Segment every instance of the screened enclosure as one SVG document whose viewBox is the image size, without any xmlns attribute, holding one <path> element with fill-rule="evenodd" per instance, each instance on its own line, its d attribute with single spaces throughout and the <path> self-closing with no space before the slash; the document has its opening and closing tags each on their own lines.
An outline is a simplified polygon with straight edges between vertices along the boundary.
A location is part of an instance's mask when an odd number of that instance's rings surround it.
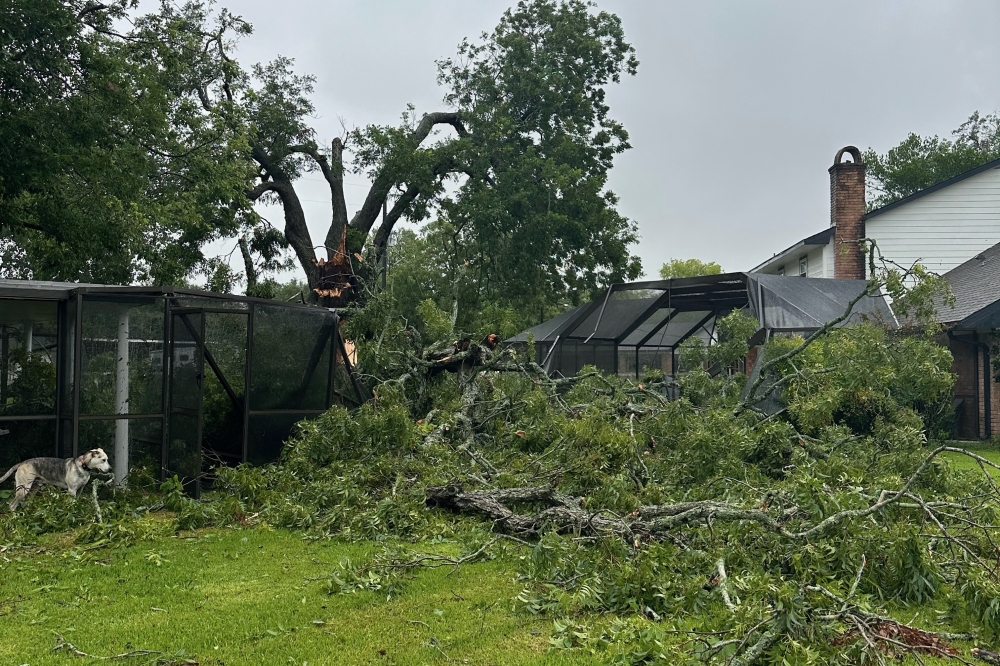
<svg viewBox="0 0 1000 666">
<path fill-rule="evenodd" d="M 71 457 L 98 446 L 107 452 L 118 480 L 140 465 L 162 478 L 178 475 L 195 495 L 215 466 L 245 462 L 260 464 L 275 460 L 296 422 L 322 413 L 333 404 L 360 405 L 365 397 L 352 369 L 349 351 L 340 335 L 338 315 L 324 308 L 184 289 L 87 285 L 0 280 L 0 470 L 34 456 Z"/>
<path fill-rule="evenodd" d="M 744 309 L 759 322 L 759 329 L 751 341 L 751 346 L 759 344 L 772 334 L 808 334 L 843 314 L 852 300 L 862 294 L 866 286 L 864 280 L 819 279 L 749 273 L 731 273 L 701 277 L 617 284 L 609 288 L 603 298 L 577 307 L 509 339 L 507 343 L 524 346 L 533 340 L 536 361 L 551 374 L 573 375 L 586 365 L 593 365 L 606 372 L 638 377 L 645 368 L 659 370 L 672 377 L 678 365 L 678 347 L 695 336 L 708 346 L 717 342 L 716 320 L 736 310 Z M 895 325 L 893 316 L 884 298 L 862 297 L 844 324 L 869 318 Z"/>
</svg>

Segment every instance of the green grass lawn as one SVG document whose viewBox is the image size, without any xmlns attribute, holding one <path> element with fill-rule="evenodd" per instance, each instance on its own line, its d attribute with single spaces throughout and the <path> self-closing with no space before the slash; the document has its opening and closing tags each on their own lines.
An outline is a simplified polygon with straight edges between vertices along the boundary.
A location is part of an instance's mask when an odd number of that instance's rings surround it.
<svg viewBox="0 0 1000 666">
<path fill-rule="evenodd" d="M 288 531 L 212 529 L 185 537 L 159 537 L 130 547 L 89 551 L 55 542 L 31 554 L 0 553 L 0 664 L 81 664 L 90 661 L 53 648 L 60 636 L 87 654 L 105 656 L 141 649 L 164 652 L 160 657 L 183 655 L 202 665 L 275 664 L 559 664 L 590 663 L 583 653 L 547 651 L 552 622 L 513 612 L 512 600 L 519 590 L 512 561 L 496 561 L 433 569 L 421 569 L 396 599 L 374 592 L 328 595 L 325 582 L 307 580 L 333 572 L 343 557 L 358 562 L 376 553 L 379 545 L 305 540 Z M 151 663 L 155 657 L 130 659 L 127 663 Z"/>
<path fill-rule="evenodd" d="M 71 533 L 45 536 L 38 548 L 0 552 L 0 664 L 26 665 L 97 663 L 64 651 L 53 652 L 61 637 L 87 654 L 105 657 L 137 649 L 160 653 L 116 662 L 129 664 L 182 663 L 185 657 L 201 665 L 288 664 L 590 664 L 594 657 L 583 651 L 548 651 L 552 622 L 516 611 L 512 601 L 519 591 L 513 558 L 435 569 L 422 569 L 390 600 L 381 592 L 328 595 L 325 579 L 345 557 L 360 565 L 384 547 L 373 542 L 309 541 L 292 532 L 259 527 L 251 529 L 213 529 L 173 536 L 164 533 L 129 547 L 88 550 L 73 543 Z M 953 443 L 1000 464 L 1000 449 L 977 443 Z M 957 468 L 979 469 L 974 460 L 948 452 L 943 456 Z M 455 545 L 420 546 L 454 551 Z M 162 516 L 148 519 L 165 528 Z"/>
<path fill-rule="evenodd" d="M 966 449 L 1000 466 L 1000 448 L 989 442 L 948 441 L 949 446 Z M 958 453 L 944 452 L 940 455 L 957 469 L 980 470 L 979 464 L 974 459 Z M 1000 478 L 1000 470 L 986 467 L 994 477 Z"/>
</svg>

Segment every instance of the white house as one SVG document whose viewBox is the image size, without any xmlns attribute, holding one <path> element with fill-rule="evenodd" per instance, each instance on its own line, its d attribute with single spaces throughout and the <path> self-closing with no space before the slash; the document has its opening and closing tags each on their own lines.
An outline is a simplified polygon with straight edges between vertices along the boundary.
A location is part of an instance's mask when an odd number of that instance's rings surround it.
<svg viewBox="0 0 1000 666">
<path fill-rule="evenodd" d="M 839 151 L 831 168 L 831 225 L 789 247 L 754 268 L 751 272 L 830 278 L 865 278 L 868 266 L 857 242 L 860 238 L 874 238 L 883 256 L 905 267 L 917 262 L 946 278 L 956 299 L 954 309 L 939 305 L 937 319 L 949 329 L 942 339 L 953 355 L 952 370 L 957 376 L 953 397 L 956 436 L 963 439 L 989 438 L 1000 434 L 1000 388 L 991 358 L 992 331 L 1000 327 L 1000 158 L 871 212 L 865 212 L 864 169 L 859 150 L 850 146 Z M 852 162 L 842 160 L 846 153 L 854 157 Z"/>
<path fill-rule="evenodd" d="M 836 249 L 839 235 L 841 245 L 863 237 L 874 238 L 885 258 L 907 266 L 917 261 L 933 272 L 943 274 L 1000 242 L 1000 158 L 878 209 L 864 213 L 864 169 L 858 150 L 850 146 L 840 151 L 831 170 L 831 225 L 780 252 L 753 268 L 751 272 L 819 277 L 863 277 L 853 274 L 859 267 L 856 262 L 842 260 L 838 271 Z M 853 154 L 854 162 L 842 162 L 844 153 Z"/>
</svg>

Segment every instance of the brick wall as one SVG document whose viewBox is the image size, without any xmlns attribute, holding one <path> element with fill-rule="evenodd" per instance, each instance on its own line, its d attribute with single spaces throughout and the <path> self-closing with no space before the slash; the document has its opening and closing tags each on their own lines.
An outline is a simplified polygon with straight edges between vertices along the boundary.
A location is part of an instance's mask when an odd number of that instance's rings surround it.
<svg viewBox="0 0 1000 666">
<path fill-rule="evenodd" d="M 960 399 L 956 421 L 956 436 L 960 439 L 972 440 L 980 438 L 982 434 L 982 428 L 980 423 L 981 409 L 981 396 L 977 395 L 976 380 L 975 350 L 972 345 L 948 339 L 947 345 L 953 356 L 952 372 L 957 375 L 954 391 L 956 402 Z"/>
<path fill-rule="evenodd" d="M 840 150 L 836 156 L 834 164 L 829 168 L 830 178 L 830 196 L 831 226 L 835 227 L 834 242 L 834 278 L 866 279 L 865 255 L 857 241 L 865 237 L 865 167 L 861 159 L 860 151 L 851 145 Z M 851 154 L 853 162 L 843 162 L 845 152 Z"/>
<path fill-rule="evenodd" d="M 982 369 L 984 376 L 984 380 L 990 382 L 991 412 L 991 430 L 989 437 L 991 438 L 1000 434 L 1000 384 L 993 380 L 994 373 L 992 367 L 986 367 Z M 988 342 L 990 338 L 986 331 L 979 333 L 979 339 Z"/>
<path fill-rule="evenodd" d="M 982 350 L 977 350 L 970 342 L 987 342 L 989 337 L 986 331 L 981 331 L 974 334 L 967 332 L 956 332 L 959 339 L 969 342 L 959 342 L 948 338 L 947 345 L 953 356 L 952 372 L 957 375 L 954 390 L 955 401 L 961 400 L 956 416 L 956 436 L 960 439 L 975 439 L 990 438 L 1000 433 L 1000 384 L 994 381 L 992 368 L 988 366 Z M 986 419 L 985 388 L 988 381 L 990 389 L 990 433 L 986 432 Z"/>
</svg>

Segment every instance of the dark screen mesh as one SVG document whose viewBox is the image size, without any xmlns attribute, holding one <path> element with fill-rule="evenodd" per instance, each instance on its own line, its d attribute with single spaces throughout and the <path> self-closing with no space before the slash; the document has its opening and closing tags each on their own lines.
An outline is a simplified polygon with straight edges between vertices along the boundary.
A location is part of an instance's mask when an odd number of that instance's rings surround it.
<svg viewBox="0 0 1000 666">
<path fill-rule="evenodd" d="M 652 334 L 657 335 L 665 321 L 673 310 L 666 308 L 660 308 L 651 314 L 651 316 L 640 324 L 636 329 L 623 340 L 620 344 L 627 346 L 634 346 L 648 337 Z"/>
<path fill-rule="evenodd" d="M 55 455 L 56 429 L 56 419 L 42 420 L 16 421 L 0 422 L 0 474 L 4 473 L 13 465 L 21 461 L 35 457 Z"/>
<path fill-rule="evenodd" d="M 216 312 L 205 312 L 205 335 L 206 361 L 210 355 L 235 397 L 235 403 L 211 364 L 206 362 L 203 392 L 203 409 L 202 442 L 210 466 L 221 461 L 229 464 L 241 462 L 243 453 L 243 421 L 248 313 L 234 311 L 233 315 Z"/>
<path fill-rule="evenodd" d="M 619 347 L 618 356 L 618 373 L 623 376 L 635 378 L 642 375 L 645 370 L 658 370 L 667 376 L 672 375 L 671 364 L 671 349 L 653 349 L 641 348 L 637 351 L 635 347 Z"/>
<path fill-rule="evenodd" d="M 117 302 L 106 296 L 88 297 L 83 300 L 80 410 L 83 415 L 111 415 L 119 413 L 116 403 L 120 334 L 127 332 L 128 391 L 125 410 L 120 413 L 141 414 L 162 414 L 164 308 L 162 299 L 147 299 L 137 302 L 129 297 Z"/>
<path fill-rule="evenodd" d="M 642 316 L 653 304 L 659 296 L 658 292 L 653 295 L 647 295 L 646 291 L 639 292 L 615 292 L 607 302 L 606 306 L 598 307 L 577 326 L 566 334 L 572 337 L 586 339 L 592 335 L 591 340 L 601 339 L 606 340 L 614 340 L 620 336 L 639 320 Z"/>
<path fill-rule="evenodd" d="M 569 339 L 562 344 L 558 345 L 550 362 L 550 372 L 558 372 L 566 376 L 577 374 L 584 366 L 592 365 L 607 373 L 615 373 L 617 356 L 616 347 L 613 342 L 599 341 L 592 340 L 586 343 L 581 340 Z"/>
<path fill-rule="evenodd" d="M 759 294 L 763 299 L 764 326 L 769 329 L 790 330 L 807 330 L 817 328 L 843 314 L 851 301 L 867 287 L 864 280 L 802 278 L 757 274 L 751 274 L 754 288 L 759 287 Z M 855 306 L 854 313 L 848 322 L 858 322 L 864 317 L 874 318 L 884 322 L 894 322 L 892 314 L 882 297 L 873 298 L 865 297 Z M 752 289 L 754 307 L 759 311 L 757 289 Z"/>
<path fill-rule="evenodd" d="M 56 373 L 58 365 L 57 344 L 58 305 L 54 302 L 41 302 L 2 300 L 0 304 L 0 416 L 54 415 L 56 410 Z"/>
<path fill-rule="evenodd" d="M 652 348 L 673 347 L 688 336 L 693 335 L 695 330 L 699 329 L 703 326 L 711 331 L 712 326 L 712 319 L 705 320 L 712 313 L 704 311 L 700 312 L 678 312 L 647 341 L 643 348 Z"/>
<path fill-rule="evenodd" d="M 272 410 L 281 409 L 320 410 L 326 408 L 327 386 L 330 347 L 335 319 L 331 313 L 321 310 L 294 309 L 256 305 L 255 311 L 252 365 L 251 410 Z"/>
<path fill-rule="evenodd" d="M 297 422 L 302 421 L 302 416 L 289 414 L 251 415 L 249 419 L 248 448 L 248 462 L 258 465 L 266 464 L 277 460 L 280 455 L 284 443 L 288 438 Z"/>
</svg>

